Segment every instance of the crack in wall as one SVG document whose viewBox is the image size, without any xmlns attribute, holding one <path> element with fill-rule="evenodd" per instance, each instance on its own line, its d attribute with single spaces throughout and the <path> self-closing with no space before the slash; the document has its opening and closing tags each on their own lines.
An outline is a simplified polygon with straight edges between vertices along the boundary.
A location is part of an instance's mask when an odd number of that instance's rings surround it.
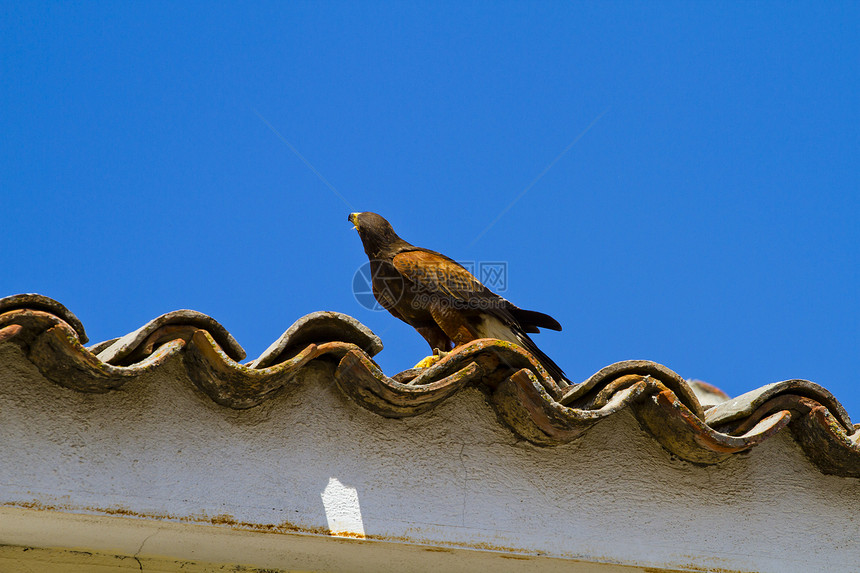
<svg viewBox="0 0 860 573">
<path fill-rule="evenodd" d="M 134 555 L 132 556 L 138 564 L 140 572 L 144 571 L 142 563 L 139 558 L 139 556 L 142 551 L 145 544 L 154 536 L 161 530 L 160 528 L 155 531 L 143 539 L 140 545 Z"/>
</svg>

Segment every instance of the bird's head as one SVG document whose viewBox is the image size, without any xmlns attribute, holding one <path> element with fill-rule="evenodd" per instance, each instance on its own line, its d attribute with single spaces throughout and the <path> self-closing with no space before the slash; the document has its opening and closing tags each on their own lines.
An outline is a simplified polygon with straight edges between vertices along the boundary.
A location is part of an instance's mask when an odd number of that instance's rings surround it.
<svg viewBox="0 0 860 573">
<path fill-rule="evenodd" d="M 402 244 L 409 245 L 397 235 L 388 221 L 378 214 L 371 212 L 362 212 L 358 213 L 351 213 L 348 218 L 358 232 L 367 255 L 372 258 L 380 257 L 391 248 Z"/>
</svg>

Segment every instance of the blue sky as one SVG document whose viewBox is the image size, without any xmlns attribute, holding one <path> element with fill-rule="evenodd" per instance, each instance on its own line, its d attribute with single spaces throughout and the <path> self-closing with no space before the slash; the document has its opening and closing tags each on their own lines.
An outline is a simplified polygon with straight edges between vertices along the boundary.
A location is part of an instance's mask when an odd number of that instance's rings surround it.
<svg viewBox="0 0 860 573">
<path fill-rule="evenodd" d="M 120 336 L 165 312 L 186 307 L 209 314 L 228 328 L 254 359 L 298 317 L 318 309 L 353 315 L 381 336 L 386 347 L 377 359 L 390 376 L 412 365 L 428 352 L 423 338 L 386 313 L 367 310 L 352 296 L 353 275 L 366 259 L 347 213 L 372 209 L 387 217 L 404 239 L 464 261 L 508 263 L 506 297 L 520 306 L 549 313 L 563 324 L 564 332 L 543 332 L 534 339 L 577 382 L 616 360 L 650 359 L 736 395 L 779 379 L 805 378 L 824 385 L 859 419 L 860 398 L 854 377 L 860 354 L 860 305 L 858 301 L 860 218 L 860 6 L 856 3 L 182 3 L 131 2 L 70 4 L 27 2 L 4 5 L 0 18 L 0 182 L 3 211 L 0 296 L 35 291 L 60 300 L 81 318 L 93 342 Z"/>
</svg>

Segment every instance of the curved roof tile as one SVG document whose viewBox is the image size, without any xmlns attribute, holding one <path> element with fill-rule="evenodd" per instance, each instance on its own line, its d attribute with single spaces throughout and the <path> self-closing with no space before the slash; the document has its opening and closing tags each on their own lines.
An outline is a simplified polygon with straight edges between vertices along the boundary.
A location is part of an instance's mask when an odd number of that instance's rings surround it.
<svg viewBox="0 0 860 573">
<path fill-rule="evenodd" d="M 181 360 L 191 380 L 216 403 L 231 408 L 250 408 L 290 385 L 294 376 L 312 360 L 326 360 L 335 364 L 334 379 L 341 390 L 361 406 L 386 417 L 406 417 L 426 412 L 471 383 L 484 391 L 504 424 L 526 440 L 541 446 L 557 445 L 576 439 L 596 423 L 628 407 L 644 429 L 673 454 L 694 463 L 713 464 L 756 446 L 787 427 L 810 459 L 825 473 L 860 478 L 860 427 L 853 425 L 843 407 L 829 391 L 806 380 L 791 380 L 767 385 L 724 402 L 720 391 L 701 382 L 688 383 L 669 368 L 650 361 L 624 361 L 607 366 L 580 384 L 559 384 L 548 375 L 534 358 L 515 344 L 492 339 L 475 340 L 458 348 L 429 368 L 408 370 L 389 378 L 371 358 L 383 348 L 380 339 L 354 318 L 335 312 L 317 312 L 300 318 L 256 360 L 240 365 L 246 353 L 220 323 L 197 311 L 181 310 L 162 315 L 128 335 L 88 347 L 81 322 L 61 304 L 41 295 L 27 294 L 0 299 L 0 344 L 18 344 L 47 379 L 80 392 L 107 392 L 172 360 Z"/>
</svg>

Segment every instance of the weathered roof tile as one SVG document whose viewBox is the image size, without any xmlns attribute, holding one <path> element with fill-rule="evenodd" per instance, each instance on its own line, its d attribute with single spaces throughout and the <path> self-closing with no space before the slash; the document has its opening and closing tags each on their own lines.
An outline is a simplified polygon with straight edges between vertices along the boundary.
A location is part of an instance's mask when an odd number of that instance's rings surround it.
<svg viewBox="0 0 860 573">
<path fill-rule="evenodd" d="M 205 330 L 211 334 L 230 357 L 235 360 L 242 360 L 246 355 L 245 351 L 225 328 L 211 317 L 196 311 L 183 309 L 166 313 L 150 321 L 134 331 L 114 341 L 105 347 L 97 346 L 98 350 L 91 350 L 104 362 L 116 365 L 129 365 L 152 353 L 153 349 L 165 341 L 181 338 L 187 342 L 196 330 Z"/>
<path fill-rule="evenodd" d="M 255 360 L 248 365 L 252 368 L 266 368 L 301 350 L 310 343 L 322 343 L 336 340 L 355 344 L 371 357 L 375 355 L 383 349 L 382 341 L 369 329 L 354 318 L 344 314 L 330 311 L 319 311 L 307 315 L 297 320 L 271 345 Z"/>
<path fill-rule="evenodd" d="M 86 335 L 80 321 L 64 306 L 42 295 L 26 294 L 0 299 L 0 344 L 18 344 L 47 379 L 80 392 L 107 392 L 171 360 L 181 360 L 191 380 L 216 403 L 231 408 L 252 408 L 287 386 L 306 364 L 323 357 L 337 365 L 332 375 L 340 389 L 361 406 L 388 418 L 418 415 L 455 396 L 467 384 L 482 388 L 501 419 L 513 432 L 538 445 L 549 446 L 573 441 L 598 422 L 628 407 L 645 429 L 671 453 L 694 463 L 713 464 L 756 446 L 787 427 L 809 457 L 824 473 L 860 478 L 860 428 L 853 426 L 846 411 L 829 391 L 807 380 L 793 380 L 770 384 L 732 399 L 702 382 L 687 382 L 667 367 L 648 361 L 625 361 L 607 366 L 578 385 L 558 385 L 529 354 L 514 344 L 492 339 L 475 340 L 454 350 L 430 368 L 409 370 L 388 378 L 371 358 L 383 348 L 380 339 L 352 317 L 332 312 L 316 312 L 299 319 L 256 360 L 240 365 L 245 353 L 229 333 L 215 319 L 187 309 L 162 315 L 130 334 L 85 348 Z"/>
</svg>

